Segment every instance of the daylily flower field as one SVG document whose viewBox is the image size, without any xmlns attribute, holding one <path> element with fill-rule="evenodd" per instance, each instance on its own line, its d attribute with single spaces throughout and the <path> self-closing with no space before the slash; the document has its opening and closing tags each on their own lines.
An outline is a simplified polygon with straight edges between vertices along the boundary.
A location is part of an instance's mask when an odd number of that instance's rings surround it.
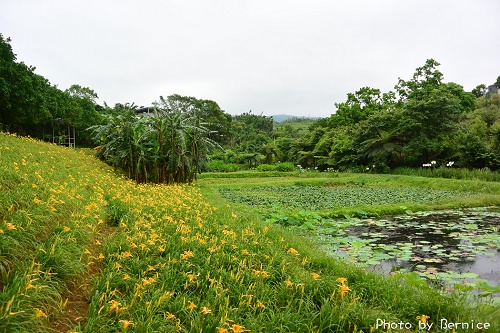
<svg viewBox="0 0 500 333">
<path fill-rule="evenodd" d="M 264 225 L 260 219 L 221 198 L 207 198 L 196 185 L 139 185 L 118 175 L 113 169 L 93 158 L 89 151 L 64 148 L 30 139 L 0 133 L 0 332 L 334 332 L 382 332 L 375 325 L 380 318 L 393 321 L 402 320 L 418 324 L 417 316 L 426 316 L 428 322 L 443 316 L 451 320 L 492 320 L 499 311 L 495 308 L 477 308 L 464 302 L 456 295 L 447 295 L 421 284 L 412 284 L 404 279 L 391 280 L 323 255 L 308 239 L 275 225 Z"/>
</svg>

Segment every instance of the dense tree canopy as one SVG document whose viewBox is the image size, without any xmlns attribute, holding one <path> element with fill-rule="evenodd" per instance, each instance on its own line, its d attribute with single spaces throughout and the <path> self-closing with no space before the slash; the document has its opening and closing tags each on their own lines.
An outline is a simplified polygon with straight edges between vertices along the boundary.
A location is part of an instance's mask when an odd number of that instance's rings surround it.
<svg viewBox="0 0 500 333">
<path fill-rule="evenodd" d="M 74 85 L 66 91 L 62 91 L 52 84 L 44 77 L 35 73 L 36 68 L 17 61 L 10 44 L 10 39 L 5 39 L 0 33 L 0 121 L 2 130 L 9 131 L 41 138 L 54 140 L 54 135 L 59 136 L 63 135 L 68 126 L 75 127 L 79 136 L 81 143 L 90 143 L 89 138 L 84 129 L 92 125 L 101 121 L 99 112 L 102 108 L 96 104 L 97 95 L 90 89 Z"/>
<path fill-rule="evenodd" d="M 306 168 L 364 170 L 367 166 L 383 173 L 400 166 L 419 167 L 434 160 L 443 165 L 450 160 L 460 167 L 500 169 L 500 95 L 489 93 L 485 84 L 480 84 L 468 93 L 457 83 L 445 82 L 437 61 L 429 59 L 408 79 L 398 79 L 393 91 L 383 92 L 373 87 L 363 87 L 352 93 L 348 93 L 345 101 L 335 103 L 334 113 L 329 117 L 316 120 L 297 119 L 277 125 L 271 117 L 248 112 L 235 116 L 225 113 L 215 101 L 173 94 L 151 104 L 149 116 L 139 116 L 135 105 L 118 103 L 113 107 L 98 105 L 98 94 L 92 89 L 75 84 L 63 91 L 35 72 L 36 68 L 17 61 L 8 39 L 0 35 L 0 129 L 63 143 L 68 127 L 74 127 L 78 135 L 78 145 L 100 145 L 99 156 L 111 164 L 121 168 L 132 178 L 138 181 L 173 182 L 191 181 L 201 170 L 212 170 L 214 163 L 251 167 L 282 162 L 292 162 Z M 500 86 L 500 75 L 495 84 Z"/>
</svg>

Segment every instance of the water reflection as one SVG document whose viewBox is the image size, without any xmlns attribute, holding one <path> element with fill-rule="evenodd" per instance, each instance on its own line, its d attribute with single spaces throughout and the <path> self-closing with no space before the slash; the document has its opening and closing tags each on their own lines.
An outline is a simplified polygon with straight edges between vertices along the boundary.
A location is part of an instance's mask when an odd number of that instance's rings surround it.
<svg viewBox="0 0 500 333">
<path fill-rule="evenodd" d="M 440 272 L 475 273 L 495 286 L 500 280 L 500 212 L 490 209 L 471 209 L 436 212 L 422 212 L 386 219 L 377 220 L 371 219 L 354 219 L 350 222 L 350 226 L 340 231 L 335 237 L 341 236 L 345 241 L 337 247 L 336 254 L 344 256 L 348 261 L 361 263 L 387 274 L 397 270 L 416 271 L 422 276 L 430 278 Z"/>
</svg>

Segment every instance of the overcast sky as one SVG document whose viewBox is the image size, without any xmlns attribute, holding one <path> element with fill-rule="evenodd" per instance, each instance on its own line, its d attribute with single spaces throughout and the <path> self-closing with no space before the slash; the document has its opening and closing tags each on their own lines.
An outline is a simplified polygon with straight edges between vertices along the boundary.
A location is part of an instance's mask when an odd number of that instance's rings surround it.
<svg viewBox="0 0 500 333">
<path fill-rule="evenodd" d="M 230 115 L 246 112 L 269 115 L 285 113 L 293 115 L 327 117 L 335 111 L 334 103 L 346 101 L 346 94 L 367 86 L 386 92 L 393 89 L 399 77 L 406 80 L 430 57 L 438 61 L 446 82 L 456 82 L 469 91 L 479 84 L 492 84 L 500 74 L 500 1 L 496 0 L 278 0 L 181 0 L 174 1 L 124 0 L 72 1 L 68 0 L 0 0 L 0 33 L 12 39 L 11 44 L 18 60 L 37 67 L 35 71 L 63 90 L 75 84 L 91 88 L 99 95 L 99 104 L 134 103 L 140 106 L 148 106 L 162 96 L 177 94 L 216 101 Z"/>
</svg>

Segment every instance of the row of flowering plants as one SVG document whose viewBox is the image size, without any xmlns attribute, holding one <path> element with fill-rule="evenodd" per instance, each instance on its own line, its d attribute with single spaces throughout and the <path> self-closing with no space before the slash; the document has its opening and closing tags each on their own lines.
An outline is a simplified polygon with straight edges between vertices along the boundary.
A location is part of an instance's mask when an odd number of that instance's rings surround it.
<svg viewBox="0 0 500 333">
<path fill-rule="evenodd" d="M 349 295 L 336 294 L 335 278 L 324 278 L 321 268 L 311 270 L 309 261 L 282 238 L 268 237 L 270 231 L 242 218 L 225 205 L 219 209 L 207 203 L 196 187 L 185 185 L 143 185 L 115 176 L 111 168 L 92 158 L 90 154 L 11 135 L 0 134 L 1 173 L 0 220 L 0 332 L 49 332 L 56 328 L 61 331 L 104 332 L 125 331 L 149 332 L 156 331 L 183 331 L 236 332 L 268 330 L 277 325 L 300 331 L 327 324 L 324 319 L 311 320 L 310 310 L 318 311 L 319 295 L 311 290 L 324 290 L 325 304 L 349 304 Z M 71 294 L 82 290 L 69 291 L 71 284 L 92 284 L 92 290 L 84 290 L 90 306 L 78 318 L 64 320 L 72 303 Z M 334 323 L 339 326 L 349 325 L 349 319 Z M 111 235 L 105 240 L 104 229 L 111 230 Z M 97 270 L 94 275 L 88 275 L 89 270 Z M 92 281 L 81 281 L 81 275 Z"/>
<path fill-rule="evenodd" d="M 71 283 L 87 272 L 90 262 L 82 256 L 84 250 L 93 239 L 97 239 L 104 223 L 106 202 L 104 196 L 104 186 L 115 180 L 112 170 L 83 152 L 64 148 L 31 139 L 0 133 L 0 332 L 40 332 L 51 331 L 51 326 L 56 325 L 57 318 L 62 316 L 64 305 L 68 301 L 65 296 Z"/>
<path fill-rule="evenodd" d="M 94 258 L 104 263 L 103 277 L 97 283 L 90 310 L 91 318 L 86 329 L 90 332 L 105 332 L 111 327 L 145 332 L 156 331 L 197 331 L 220 332 L 272 331 L 280 327 L 287 331 L 310 331 L 316 327 L 347 328 L 355 324 L 350 314 L 357 299 L 356 293 L 347 287 L 345 277 L 326 273 L 311 263 L 309 258 L 293 247 L 284 238 L 276 237 L 276 231 L 246 219 L 226 206 L 218 208 L 207 203 L 195 186 L 139 186 L 133 190 L 133 196 L 127 191 L 117 191 L 114 200 L 126 202 L 131 209 L 122 216 L 117 232 L 104 245 L 102 258 Z M 337 320 L 342 312 L 345 319 Z M 337 284 L 338 277 L 344 282 Z"/>
</svg>

